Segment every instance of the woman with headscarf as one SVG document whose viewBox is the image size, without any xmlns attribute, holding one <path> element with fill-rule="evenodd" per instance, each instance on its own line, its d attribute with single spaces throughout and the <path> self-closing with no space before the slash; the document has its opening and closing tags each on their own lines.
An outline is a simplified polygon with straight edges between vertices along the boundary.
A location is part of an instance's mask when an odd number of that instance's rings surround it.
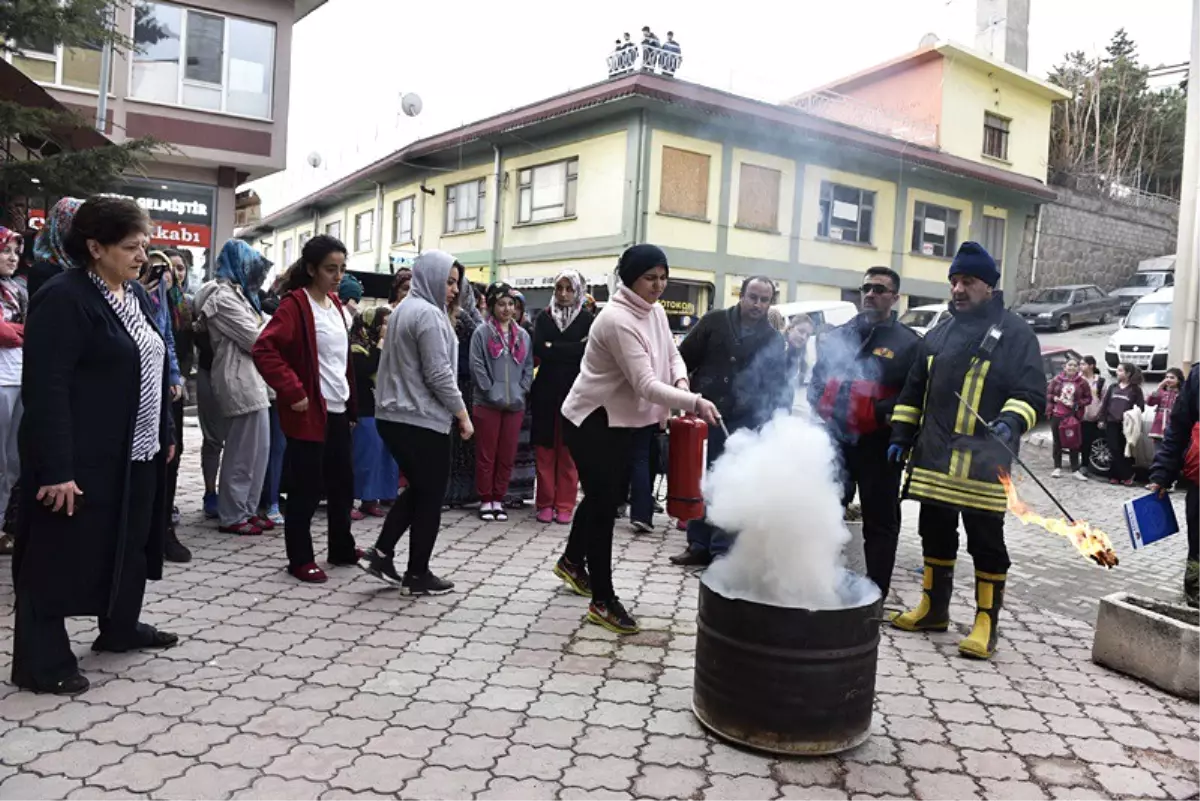
<svg viewBox="0 0 1200 801">
<path fill-rule="evenodd" d="M 555 281 L 553 300 L 534 323 L 533 350 L 539 366 L 530 394 L 532 417 L 531 441 L 535 449 L 537 519 L 541 522 L 571 523 L 578 491 L 578 472 L 563 439 L 561 408 L 579 372 L 593 317 L 583 306 L 585 300 L 583 278 L 577 271 L 568 269 L 560 272 Z"/>
<path fill-rule="evenodd" d="M 527 501 L 533 501 L 535 494 L 536 460 L 531 440 L 532 420 L 532 410 L 526 402 L 518 434 L 516 451 L 514 456 L 508 491 L 503 500 L 502 506 L 512 509 L 522 508 Z M 512 293 L 516 307 L 514 320 L 527 335 L 532 343 L 533 327 L 527 315 L 524 294 L 514 289 Z"/>
<path fill-rule="evenodd" d="M 399 469 L 395 460 L 388 451 L 378 432 L 375 417 L 375 390 L 382 345 L 391 309 L 386 306 L 374 306 L 362 310 L 355 318 L 350 331 L 351 354 L 357 386 L 358 422 L 352 434 L 355 490 L 355 497 L 362 501 L 355 519 L 362 519 L 366 516 L 384 517 L 388 514 L 380 502 L 395 500 L 399 482 Z"/>
<path fill-rule="evenodd" d="M 395 273 L 389 294 L 388 302 L 390 307 L 394 309 L 408 294 L 410 290 L 412 277 L 412 272 L 411 268 L 405 267 L 401 267 Z"/>
<path fill-rule="evenodd" d="M 122 652 L 173 647 L 179 638 L 139 621 L 147 580 L 161 579 L 166 521 L 166 466 L 173 444 L 166 344 L 156 327 L 149 297 L 137 279 L 145 254 L 151 220 L 132 199 L 98 195 L 80 207 L 65 242 L 66 271 L 47 282 L 31 299 L 25 331 L 25 352 L 36 368 L 23 372 L 22 473 L 23 496 L 14 557 L 15 613 L 11 678 L 18 687 L 42 693 L 73 695 L 86 691 L 90 683 L 79 671 L 64 618 L 99 617 L 99 635 L 91 646 L 94 651 Z"/>
<path fill-rule="evenodd" d="M 16 231 L 0 226 L 0 514 L 5 514 L 3 532 L 0 536 L 0 555 L 11 555 L 14 546 L 10 526 L 15 520 L 10 521 L 9 502 L 20 473 L 20 463 L 17 438 L 22 412 L 20 387 L 22 377 L 24 325 L 28 308 L 28 298 L 25 287 L 14 277 L 21 258 L 23 239 Z"/>
<path fill-rule="evenodd" d="M 336 293 L 346 269 L 347 248 L 339 239 L 321 234 L 306 241 L 299 258 L 288 270 L 280 305 L 253 347 L 253 357 L 260 373 L 277 395 L 277 409 L 287 442 L 283 467 L 288 488 L 284 530 L 290 575 L 305 583 L 323 583 L 329 577 L 315 562 L 311 524 L 323 494 L 326 500 L 328 527 L 328 563 L 335 566 L 355 566 L 361 555 L 351 530 L 354 495 L 351 429 L 357 418 L 356 385 L 347 332 Z"/>
<path fill-rule="evenodd" d="M 68 234 L 74 217 L 84 201 L 76 198 L 66 197 L 61 199 L 55 204 L 47 215 L 45 224 L 39 233 L 34 246 L 35 262 L 30 268 L 27 280 L 28 295 L 31 299 L 44 283 L 67 268 L 73 266 L 64 248 L 64 242 Z"/>
<path fill-rule="evenodd" d="M 272 521 L 258 516 L 258 506 L 267 470 L 270 449 L 269 398 L 267 386 L 254 364 L 252 350 L 264 324 L 258 292 L 270 266 L 269 262 L 243 240 L 233 239 L 225 243 L 218 257 L 214 280 L 202 288 L 196 299 L 198 323 L 210 336 L 214 356 L 210 373 L 212 388 L 220 413 L 225 420 L 225 437 L 218 491 L 218 518 L 220 532 L 255 536 L 276 527 Z"/>
<path fill-rule="evenodd" d="M 612 579 L 612 544 L 616 513 L 629 479 L 635 430 L 665 422 L 672 407 L 694 412 L 712 426 L 720 419 L 714 403 L 689 390 L 686 367 L 675 345 L 664 309 L 657 301 L 667 286 L 668 266 L 666 255 L 657 245 L 640 244 L 625 250 L 616 269 L 621 282 L 604 311 L 595 319 L 584 352 L 580 373 L 562 407 L 564 438 L 579 472 L 585 496 L 573 520 L 567 547 L 553 571 L 576 593 L 592 599 L 586 619 L 620 634 L 637 633 L 638 625 L 616 596 Z"/>
<path fill-rule="evenodd" d="M 452 323 L 459 346 L 456 368 L 458 387 L 469 416 L 473 407 L 474 393 L 470 365 L 470 345 L 475 329 L 484 322 L 476 298 L 475 288 L 470 281 L 464 280 L 462 284 L 462 293 L 448 303 L 447 313 Z M 450 474 L 445 493 L 444 505 L 450 508 L 466 506 L 479 500 L 476 484 L 476 447 L 473 438 L 451 436 Z"/>
</svg>

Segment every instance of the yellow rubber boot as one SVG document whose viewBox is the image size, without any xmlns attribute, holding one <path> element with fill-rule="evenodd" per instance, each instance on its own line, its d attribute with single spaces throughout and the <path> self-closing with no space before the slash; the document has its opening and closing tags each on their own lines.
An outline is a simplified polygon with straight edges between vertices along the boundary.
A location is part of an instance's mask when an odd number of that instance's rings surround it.
<svg viewBox="0 0 1200 801">
<path fill-rule="evenodd" d="M 948 560 L 926 557 L 924 561 L 923 592 L 920 600 L 916 608 L 893 616 L 890 621 L 894 627 L 907 631 L 945 631 L 949 624 L 949 607 L 952 589 L 955 560 Z"/>
<path fill-rule="evenodd" d="M 998 619 L 1003 602 L 1006 574 L 995 574 L 985 573 L 977 570 L 975 574 L 976 578 L 976 589 L 977 611 L 973 628 L 970 634 L 959 643 L 960 654 L 973 658 L 988 659 L 995 653 L 998 637 Z"/>
</svg>

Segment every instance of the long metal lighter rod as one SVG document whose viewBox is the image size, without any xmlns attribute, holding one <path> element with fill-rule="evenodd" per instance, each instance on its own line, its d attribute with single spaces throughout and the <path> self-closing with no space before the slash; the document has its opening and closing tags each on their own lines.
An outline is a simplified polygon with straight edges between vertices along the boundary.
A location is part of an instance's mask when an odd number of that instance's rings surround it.
<svg viewBox="0 0 1200 801">
<path fill-rule="evenodd" d="M 954 394 L 964 406 L 1006 450 L 1012 458 L 1029 476 L 1053 502 L 1072 525 L 1076 522 L 1073 517 L 1045 485 L 1008 445 L 994 432 L 990 425 L 971 404 L 964 399 L 959 392 L 954 390 Z"/>
</svg>

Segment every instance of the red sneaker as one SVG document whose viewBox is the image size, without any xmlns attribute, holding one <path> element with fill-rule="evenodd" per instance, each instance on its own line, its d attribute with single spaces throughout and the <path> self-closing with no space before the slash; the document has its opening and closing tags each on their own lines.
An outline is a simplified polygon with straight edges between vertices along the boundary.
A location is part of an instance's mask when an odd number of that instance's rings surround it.
<svg viewBox="0 0 1200 801">
<path fill-rule="evenodd" d="M 364 520 L 366 516 L 363 512 L 358 509 L 352 509 L 350 515 L 351 521 L 359 521 Z"/>
<path fill-rule="evenodd" d="M 361 513 L 367 516 L 382 518 L 387 516 L 388 512 L 378 503 L 363 503 L 360 508 Z"/>
<path fill-rule="evenodd" d="M 248 521 L 251 525 L 258 528 L 263 532 L 275 530 L 276 524 L 268 518 L 258 516 L 254 516 Z"/>
<path fill-rule="evenodd" d="M 218 530 L 223 533 L 227 533 L 250 536 L 255 535 L 262 535 L 263 529 L 253 523 L 253 519 L 231 526 L 219 526 Z"/>
<path fill-rule="evenodd" d="M 327 581 L 327 575 L 314 563 L 311 562 L 307 564 L 299 566 L 292 566 L 288 568 L 288 572 L 294 577 L 303 582 L 310 583 L 323 583 Z"/>
</svg>

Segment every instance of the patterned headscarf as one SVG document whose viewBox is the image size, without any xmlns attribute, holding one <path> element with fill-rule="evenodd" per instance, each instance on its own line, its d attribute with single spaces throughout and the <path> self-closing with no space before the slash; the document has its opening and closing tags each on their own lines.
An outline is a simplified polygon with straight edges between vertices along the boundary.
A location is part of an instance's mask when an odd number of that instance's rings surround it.
<svg viewBox="0 0 1200 801">
<path fill-rule="evenodd" d="M 499 300 L 506 297 L 513 300 L 519 313 L 523 300 L 518 301 L 520 294 L 511 288 L 507 283 L 497 282 L 488 287 L 487 300 L 489 315 L 487 322 L 489 336 L 487 342 L 487 349 L 492 359 L 499 358 L 506 349 L 518 365 L 524 363 L 526 355 L 525 339 L 518 334 L 520 323 L 519 316 L 515 314 L 508 327 L 507 334 L 503 329 L 492 311 Z"/>
<path fill-rule="evenodd" d="M 37 259 L 53 263 L 64 269 L 79 267 L 69 257 L 65 250 L 64 243 L 76 213 L 84 201 L 76 198 L 64 197 L 56 203 L 47 216 L 45 225 L 36 239 L 34 253 Z"/>
<path fill-rule="evenodd" d="M 565 279 L 569 281 L 574 292 L 574 299 L 571 304 L 564 306 L 558 305 L 556 291 L 547 309 L 560 331 L 565 331 L 573 322 L 581 310 L 584 302 L 583 279 L 578 271 L 571 269 L 565 269 L 559 273 L 554 282 L 555 289 L 559 282 Z"/>
<path fill-rule="evenodd" d="M 0 308 L 5 322 L 16 323 L 24 323 L 28 304 L 28 296 L 25 288 L 14 275 L 0 277 Z M 22 237 L 20 233 L 0 226 L 0 250 L 5 249 L 11 243 L 15 242 L 17 246 L 18 258 L 21 251 Z"/>
<path fill-rule="evenodd" d="M 349 332 L 349 336 L 352 349 L 356 349 L 365 355 L 378 344 L 382 328 L 391 312 L 391 308 L 387 306 L 372 306 L 362 310 L 355 316 Z"/>
<path fill-rule="evenodd" d="M 259 292 L 272 263 L 264 257 L 243 240 L 231 239 L 225 243 L 218 257 L 215 276 L 235 284 L 241 288 L 244 296 L 257 311 L 261 312 Z"/>
</svg>

